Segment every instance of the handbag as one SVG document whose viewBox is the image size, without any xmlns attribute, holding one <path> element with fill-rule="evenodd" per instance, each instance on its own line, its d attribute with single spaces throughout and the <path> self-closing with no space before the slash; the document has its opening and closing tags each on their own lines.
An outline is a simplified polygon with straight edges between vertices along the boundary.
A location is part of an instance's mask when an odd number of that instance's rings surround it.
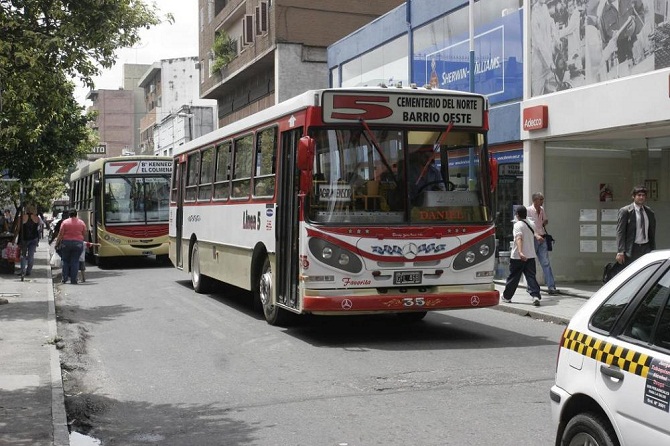
<svg viewBox="0 0 670 446">
<path fill-rule="evenodd" d="M 553 245 L 555 241 L 555 240 L 551 234 L 545 233 L 544 238 L 545 242 L 547 245 L 547 249 L 548 251 L 552 251 L 553 249 Z"/>
</svg>

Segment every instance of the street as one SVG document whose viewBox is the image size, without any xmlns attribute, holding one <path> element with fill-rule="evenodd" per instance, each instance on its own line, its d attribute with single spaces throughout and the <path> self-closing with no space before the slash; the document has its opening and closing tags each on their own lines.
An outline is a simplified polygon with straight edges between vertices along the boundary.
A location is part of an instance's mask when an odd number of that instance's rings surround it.
<svg viewBox="0 0 670 446">
<path fill-rule="evenodd" d="M 272 327 L 250 308 L 246 292 L 222 285 L 217 294 L 199 295 L 192 290 L 188 275 L 170 267 L 159 266 L 151 259 L 141 259 L 126 266 L 103 270 L 88 265 L 86 282 L 78 285 L 62 285 L 56 280 L 58 331 L 64 342 L 61 357 L 69 423 L 78 431 L 101 440 L 103 445 L 159 444 L 166 445 L 541 445 L 553 444 L 548 393 L 553 379 L 561 326 L 491 309 L 430 313 L 420 324 L 402 324 L 392 316 L 320 318 L 310 316 L 291 328 Z"/>
</svg>

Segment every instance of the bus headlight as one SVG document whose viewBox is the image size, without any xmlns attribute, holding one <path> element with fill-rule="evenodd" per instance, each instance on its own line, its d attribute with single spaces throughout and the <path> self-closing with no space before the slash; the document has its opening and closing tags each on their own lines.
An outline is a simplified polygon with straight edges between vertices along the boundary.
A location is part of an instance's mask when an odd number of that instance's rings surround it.
<svg viewBox="0 0 670 446">
<path fill-rule="evenodd" d="M 317 237 L 310 237 L 308 241 L 308 248 L 311 255 L 324 264 L 336 269 L 345 271 L 354 274 L 363 271 L 363 263 L 359 256 L 347 249 L 325 240 Z"/>
<path fill-rule="evenodd" d="M 472 267 L 481 263 L 491 258 L 495 250 L 495 240 L 493 236 L 489 236 L 477 244 L 466 250 L 459 253 L 455 258 L 453 264 L 453 269 L 457 271 Z"/>
</svg>

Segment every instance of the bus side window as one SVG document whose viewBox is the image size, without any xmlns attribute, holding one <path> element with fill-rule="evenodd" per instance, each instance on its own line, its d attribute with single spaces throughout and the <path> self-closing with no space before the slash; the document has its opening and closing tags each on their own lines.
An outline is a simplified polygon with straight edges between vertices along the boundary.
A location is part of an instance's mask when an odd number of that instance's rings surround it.
<svg viewBox="0 0 670 446">
<path fill-rule="evenodd" d="M 209 201 L 212 195 L 212 173 L 214 161 L 214 148 L 210 147 L 202 152 L 200 176 L 198 191 L 198 201 Z"/>
<path fill-rule="evenodd" d="M 232 142 L 228 141 L 217 146 L 216 151 L 216 159 L 214 169 L 214 199 L 228 199 L 230 186 L 230 169 L 231 143 Z"/>
<path fill-rule="evenodd" d="M 249 196 L 252 170 L 253 146 L 253 135 L 250 134 L 234 141 L 233 173 L 232 192 L 231 196 L 234 198 L 245 198 Z"/>
<path fill-rule="evenodd" d="M 200 167 L 199 158 L 200 152 L 189 154 L 188 158 L 187 177 L 185 192 L 185 197 L 184 197 L 186 201 L 195 201 L 197 196 L 197 187 L 199 179 L 199 171 Z"/>
<path fill-rule="evenodd" d="M 256 164 L 254 182 L 254 196 L 273 196 L 275 187 L 276 161 L 277 127 L 263 130 L 257 133 L 256 142 Z"/>
</svg>

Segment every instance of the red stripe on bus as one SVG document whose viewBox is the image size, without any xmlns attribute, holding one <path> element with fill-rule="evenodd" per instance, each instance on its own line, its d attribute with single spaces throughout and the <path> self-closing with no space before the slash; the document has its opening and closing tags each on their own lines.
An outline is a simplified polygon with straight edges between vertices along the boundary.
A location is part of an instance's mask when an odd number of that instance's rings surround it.
<svg viewBox="0 0 670 446">
<path fill-rule="evenodd" d="M 460 293 L 426 294 L 420 295 L 415 294 L 355 295 L 347 295 L 335 297 L 329 296 L 303 296 L 303 312 L 328 312 L 349 313 L 379 311 L 422 311 L 452 309 L 479 308 L 499 305 L 499 291 L 484 291 L 482 292 Z"/>
</svg>

